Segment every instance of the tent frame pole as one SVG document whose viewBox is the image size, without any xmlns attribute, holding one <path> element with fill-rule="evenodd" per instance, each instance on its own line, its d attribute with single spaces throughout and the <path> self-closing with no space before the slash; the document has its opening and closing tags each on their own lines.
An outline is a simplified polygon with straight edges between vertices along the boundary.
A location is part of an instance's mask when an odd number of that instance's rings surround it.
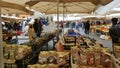
<svg viewBox="0 0 120 68">
<path fill-rule="evenodd" d="M 1 12 L 1 6 L 0 8 L 0 68 L 4 68 L 4 64 L 3 57 L 3 51 L 2 38 L 2 25 Z M 1 1 L 2 0 L 0 0 L 0 1 Z"/>
<path fill-rule="evenodd" d="M 65 23 L 65 3 L 63 3 L 63 35 L 64 33 L 65 24 L 64 26 Z"/>
<path fill-rule="evenodd" d="M 57 27 L 59 30 L 59 0 L 57 0 Z"/>
</svg>

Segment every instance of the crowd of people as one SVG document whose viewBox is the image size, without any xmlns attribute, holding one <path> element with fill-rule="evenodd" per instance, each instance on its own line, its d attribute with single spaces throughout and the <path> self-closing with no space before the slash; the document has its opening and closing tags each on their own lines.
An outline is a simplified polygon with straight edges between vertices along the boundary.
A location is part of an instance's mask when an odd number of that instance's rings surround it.
<svg viewBox="0 0 120 68">
<path fill-rule="evenodd" d="M 21 21 L 16 22 L 15 21 L 13 25 L 11 22 L 2 22 L 2 27 L 3 33 L 11 33 L 13 31 L 20 31 L 24 34 L 22 35 L 28 35 L 30 40 L 31 40 L 36 37 L 40 37 L 41 34 L 43 29 L 42 26 L 44 25 L 48 25 L 48 23 L 45 19 L 37 18 L 39 19 L 34 19 L 34 21 L 32 21 L 34 23 L 29 23 L 31 22 L 31 19 L 24 20 L 20 22 Z M 90 26 L 103 24 L 107 24 L 111 22 L 106 21 L 108 22 L 104 21 L 103 22 L 97 21 L 92 21 L 86 20 L 88 21 L 66 21 L 64 26 L 64 22 L 62 20 L 60 23 L 60 27 L 63 28 L 69 28 L 76 29 L 79 33 L 80 29 L 81 27 L 82 29 L 83 30 L 85 34 L 89 34 Z M 120 32 L 116 30 L 118 30 L 118 29 L 115 28 L 113 33 L 111 28 L 110 31 L 110 35 L 113 39 L 116 39 L 116 36 L 120 36 L 118 35 L 113 35 L 114 33 L 117 34 Z M 117 18 L 113 18 L 112 20 L 113 24 L 112 28 L 114 26 L 114 22 L 118 22 L 118 19 Z M 119 32 L 117 33 L 115 33 L 115 31 Z M 118 37 L 117 39 L 119 40 Z M 112 41 L 114 42 L 115 40 Z M 10 37 L 9 39 L 11 39 Z"/>
<path fill-rule="evenodd" d="M 48 23 L 46 19 L 45 18 L 41 18 L 33 19 L 30 18 L 30 19 L 20 21 L 12 23 L 10 21 L 6 21 L 2 22 L 2 29 L 3 33 L 8 34 L 8 33 L 12 33 L 14 31 L 19 32 L 23 35 L 28 35 L 29 36 L 29 40 L 31 40 L 36 37 L 40 37 L 41 33 L 43 29 L 42 26 L 44 25 L 48 25 Z M 11 36 L 9 40 L 13 39 L 12 38 Z"/>
<path fill-rule="evenodd" d="M 90 21 L 88 20 L 86 21 L 67 21 L 65 25 L 66 28 L 70 28 L 75 29 L 78 31 L 80 31 L 80 28 L 82 28 L 82 30 L 83 30 L 85 34 L 89 34 L 90 26 Z"/>
<path fill-rule="evenodd" d="M 63 21 L 60 22 L 60 27 L 63 28 L 63 27 L 67 28 L 71 28 L 76 30 L 80 32 L 80 28 L 82 28 L 82 30 L 84 33 L 84 34 L 88 35 L 90 31 L 90 27 L 92 26 L 103 25 L 110 24 L 111 21 L 107 20 L 85 20 L 81 21 L 65 21 L 65 23 L 64 21 L 65 25 L 63 25 Z"/>
</svg>

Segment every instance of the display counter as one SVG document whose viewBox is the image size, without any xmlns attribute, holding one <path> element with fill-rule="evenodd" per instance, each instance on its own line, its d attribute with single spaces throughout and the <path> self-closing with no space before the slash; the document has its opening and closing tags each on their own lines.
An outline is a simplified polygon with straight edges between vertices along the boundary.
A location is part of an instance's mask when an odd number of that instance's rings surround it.
<svg viewBox="0 0 120 68">
<path fill-rule="evenodd" d="M 15 36 L 19 35 L 16 33 L 11 33 L 9 34 L 3 34 L 3 39 L 6 38 Z"/>
<path fill-rule="evenodd" d="M 109 29 L 111 25 L 112 24 L 108 24 L 106 25 L 101 25 L 91 26 L 90 28 L 90 32 L 93 33 L 94 33 L 100 36 L 101 39 L 107 40 L 111 40 L 109 33 Z"/>
<path fill-rule="evenodd" d="M 3 39 L 10 37 L 16 36 L 16 37 L 22 33 L 21 31 L 13 31 L 10 33 L 4 33 L 3 31 L 3 37 L 2 35 Z"/>
<path fill-rule="evenodd" d="M 88 44 L 85 45 L 89 46 L 87 48 L 83 47 L 80 46 L 82 45 L 75 46 L 71 48 L 71 64 L 72 68 L 115 68 L 113 66 L 113 62 L 112 57 L 108 55 L 109 53 L 110 55 L 110 53 L 109 49 L 101 47 L 100 44 L 92 42 L 90 38 L 84 37 L 83 36 L 84 41 Z M 107 52 L 108 54 L 106 54 Z"/>
</svg>

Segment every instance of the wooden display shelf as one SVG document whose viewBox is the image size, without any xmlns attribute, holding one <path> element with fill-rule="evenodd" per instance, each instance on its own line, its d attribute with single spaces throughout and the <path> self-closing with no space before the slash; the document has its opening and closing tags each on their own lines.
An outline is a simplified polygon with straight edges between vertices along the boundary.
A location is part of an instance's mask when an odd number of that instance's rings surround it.
<svg viewBox="0 0 120 68">
<path fill-rule="evenodd" d="M 9 60 L 5 59 L 4 60 L 4 67 L 6 68 L 10 67 L 8 68 L 13 68 L 14 65 L 15 67 L 15 59 L 13 60 L 7 59 Z"/>
<path fill-rule="evenodd" d="M 11 37 L 19 35 L 16 33 L 11 33 L 9 34 L 3 34 L 3 38 Z"/>
<path fill-rule="evenodd" d="M 109 30 L 101 30 L 98 28 L 96 28 L 96 30 L 101 32 L 102 33 L 106 35 L 109 35 Z"/>
</svg>

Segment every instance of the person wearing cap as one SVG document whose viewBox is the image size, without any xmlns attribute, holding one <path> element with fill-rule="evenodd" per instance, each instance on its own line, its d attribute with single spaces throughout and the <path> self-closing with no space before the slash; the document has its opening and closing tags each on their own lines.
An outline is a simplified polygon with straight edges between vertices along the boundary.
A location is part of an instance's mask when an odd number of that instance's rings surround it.
<svg viewBox="0 0 120 68">
<path fill-rule="evenodd" d="M 111 21 L 112 21 L 112 25 L 109 30 L 110 37 L 112 38 L 112 42 L 113 52 L 114 54 L 114 46 L 119 45 L 120 47 L 120 23 L 119 25 L 118 21 L 119 23 L 118 18 L 112 18 Z"/>
</svg>

